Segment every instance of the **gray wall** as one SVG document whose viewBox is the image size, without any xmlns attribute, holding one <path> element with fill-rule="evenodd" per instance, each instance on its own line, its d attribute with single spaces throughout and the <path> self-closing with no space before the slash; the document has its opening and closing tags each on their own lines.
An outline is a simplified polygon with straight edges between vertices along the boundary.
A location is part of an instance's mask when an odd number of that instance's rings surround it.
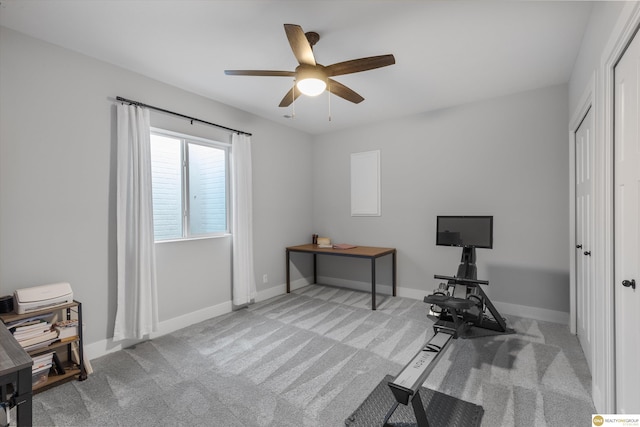
<svg viewBox="0 0 640 427">
<path fill-rule="evenodd" d="M 0 27 L 0 295 L 11 294 L 15 289 L 60 281 L 70 281 L 76 298 L 84 304 L 87 345 L 112 337 L 116 297 L 115 206 L 115 110 L 113 98 L 118 95 L 253 133 L 255 266 L 259 292 L 266 294 L 278 293 L 284 282 L 284 246 L 308 240 L 311 228 L 311 139 L 308 135 L 133 73 Z M 157 244 L 160 320 L 166 321 L 230 301 L 230 237 L 184 242 Z M 229 141 L 229 134 L 159 113 L 152 113 L 152 125 L 199 136 Z M 270 282 L 263 285 L 261 276 L 267 272 Z"/>
<path fill-rule="evenodd" d="M 437 285 L 433 274 L 454 275 L 460 260 L 461 249 L 435 246 L 435 223 L 437 215 L 494 215 L 494 250 L 478 249 L 478 277 L 492 282 L 487 291 L 494 301 L 562 312 L 569 312 L 568 231 L 568 205 L 567 86 L 563 85 L 514 95 L 317 137 L 313 146 L 314 181 L 314 231 L 335 241 L 363 245 L 396 247 L 398 251 L 398 285 L 408 290 L 430 291 Z M 350 217 L 350 153 L 380 149 L 382 215 L 378 217 Z M 368 264 L 333 258 L 322 259 L 320 275 L 328 281 L 343 278 L 356 282 L 369 280 Z M 378 275 L 382 284 L 390 277 L 388 266 L 381 266 Z"/>
<path fill-rule="evenodd" d="M 573 71 L 569 83 L 569 109 L 570 115 L 574 113 L 587 86 L 595 70 L 599 67 L 604 48 L 610 36 L 612 30 L 623 9 L 629 2 L 617 1 L 594 2 L 593 7 L 588 24 L 586 29 L 578 56 L 574 65 Z"/>
<path fill-rule="evenodd" d="M 492 281 L 488 291 L 495 301 L 568 312 L 567 229 L 567 87 L 559 86 L 316 137 L 313 137 L 151 79 L 23 35 L 1 27 L 0 44 L 0 295 L 10 294 L 14 289 L 59 281 L 71 282 L 76 298 L 84 303 L 88 344 L 107 340 L 112 334 L 116 298 L 115 209 L 115 112 L 112 98 L 118 95 L 252 132 L 254 167 L 254 216 L 255 270 L 259 293 L 265 296 L 282 292 L 284 280 L 284 247 L 309 241 L 312 231 L 329 236 L 339 242 L 398 247 L 399 285 L 414 295 L 434 288 L 433 274 L 453 274 L 459 261 L 460 250 L 433 245 L 436 214 L 489 214 L 495 216 L 495 250 L 478 250 L 479 277 Z M 161 321 L 167 321 L 230 302 L 230 238 L 157 244 Z M 381 149 L 382 173 L 382 217 L 352 218 L 349 213 L 349 153 Z M 321 262 L 321 275 L 365 283 L 368 279 L 368 265 L 335 259 Z M 224 141 L 229 136 L 209 127 L 195 125 L 167 115 L 152 113 L 152 125 Z M 293 280 L 309 276 L 308 257 L 299 257 L 293 269 Z M 380 282 L 389 284 L 389 261 L 380 261 Z M 263 275 L 267 274 L 270 282 L 262 284 Z"/>
</svg>

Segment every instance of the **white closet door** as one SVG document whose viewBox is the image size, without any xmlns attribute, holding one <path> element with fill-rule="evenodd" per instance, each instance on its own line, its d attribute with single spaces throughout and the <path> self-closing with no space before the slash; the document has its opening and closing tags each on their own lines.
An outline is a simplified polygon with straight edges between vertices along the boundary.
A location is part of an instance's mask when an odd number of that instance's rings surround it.
<svg viewBox="0 0 640 427">
<path fill-rule="evenodd" d="M 593 243 L 593 118 L 592 109 L 588 110 L 575 134 L 576 172 L 575 180 L 576 184 L 576 242 L 576 280 L 577 334 L 590 369 L 593 375 L 593 368 L 595 327 L 593 314 L 595 309 L 594 298 L 593 264 L 591 260 L 591 251 Z"/>
<path fill-rule="evenodd" d="M 633 414 L 640 414 L 640 369 L 638 362 L 640 355 L 640 288 L 631 286 L 639 280 L 640 252 L 639 206 L 640 178 L 639 114 L 640 66 L 640 37 L 636 36 L 615 68 L 614 153 L 614 210 L 614 276 L 615 312 L 615 335 L 616 405 L 618 413 Z"/>
</svg>

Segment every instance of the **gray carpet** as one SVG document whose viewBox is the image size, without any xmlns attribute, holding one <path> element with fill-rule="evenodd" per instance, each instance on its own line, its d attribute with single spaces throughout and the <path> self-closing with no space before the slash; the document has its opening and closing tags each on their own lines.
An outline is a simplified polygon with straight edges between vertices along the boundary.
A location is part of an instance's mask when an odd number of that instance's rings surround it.
<svg viewBox="0 0 640 427">
<path fill-rule="evenodd" d="M 168 335 L 92 361 L 94 372 L 85 382 L 71 382 L 34 396 L 34 426 L 344 426 L 345 419 L 356 409 L 387 374 L 396 375 L 433 333 L 424 302 L 403 298 L 379 297 L 378 311 L 370 311 L 370 294 L 323 286 L 313 285 L 242 310 L 200 323 Z M 508 317 L 507 322 L 517 334 L 456 341 L 451 344 L 424 386 L 484 407 L 483 426 L 573 426 L 589 425 L 594 408 L 590 397 L 591 381 L 586 362 L 575 336 L 570 335 L 565 325 Z"/>
</svg>

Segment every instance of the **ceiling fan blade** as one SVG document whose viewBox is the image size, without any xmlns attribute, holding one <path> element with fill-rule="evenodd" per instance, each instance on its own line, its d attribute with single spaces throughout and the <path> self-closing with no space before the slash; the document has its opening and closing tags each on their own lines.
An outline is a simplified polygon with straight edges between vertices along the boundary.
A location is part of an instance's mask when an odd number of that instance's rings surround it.
<svg viewBox="0 0 640 427">
<path fill-rule="evenodd" d="M 292 104 L 293 101 L 298 98 L 301 94 L 301 93 L 297 88 L 296 86 L 293 86 L 287 93 L 280 102 L 279 107 L 287 107 Z"/>
<path fill-rule="evenodd" d="M 274 76 L 291 77 L 295 77 L 295 72 L 285 71 L 256 70 L 225 70 L 225 75 L 248 76 Z"/>
<path fill-rule="evenodd" d="M 391 54 L 383 55 L 363 58 L 351 60 L 330 65 L 325 68 L 328 76 L 335 76 L 359 72 L 383 67 L 395 64 L 395 57 Z"/>
<path fill-rule="evenodd" d="M 332 79 L 328 79 L 329 81 L 327 88 L 330 92 L 346 100 L 357 104 L 363 101 L 364 99 L 363 97 L 351 89 L 344 85 Z"/>
<path fill-rule="evenodd" d="M 284 24 L 285 31 L 292 50 L 299 64 L 316 66 L 316 63 L 311 46 L 305 35 L 305 33 L 299 25 L 291 24 Z"/>
</svg>

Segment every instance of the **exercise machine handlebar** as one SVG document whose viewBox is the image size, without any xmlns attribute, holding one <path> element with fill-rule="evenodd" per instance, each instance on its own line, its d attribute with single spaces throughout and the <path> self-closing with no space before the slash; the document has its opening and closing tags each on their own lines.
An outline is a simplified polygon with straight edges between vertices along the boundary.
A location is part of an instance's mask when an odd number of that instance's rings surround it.
<svg viewBox="0 0 640 427">
<path fill-rule="evenodd" d="M 484 280 L 480 280 L 467 278 L 452 276 L 434 275 L 434 278 L 437 279 L 442 280 L 446 280 L 456 282 L 463 284 L 468 284 L 472 285 L 476 284 L 485 285 L 489 285 L 489 281 Z"/>
</svg>

